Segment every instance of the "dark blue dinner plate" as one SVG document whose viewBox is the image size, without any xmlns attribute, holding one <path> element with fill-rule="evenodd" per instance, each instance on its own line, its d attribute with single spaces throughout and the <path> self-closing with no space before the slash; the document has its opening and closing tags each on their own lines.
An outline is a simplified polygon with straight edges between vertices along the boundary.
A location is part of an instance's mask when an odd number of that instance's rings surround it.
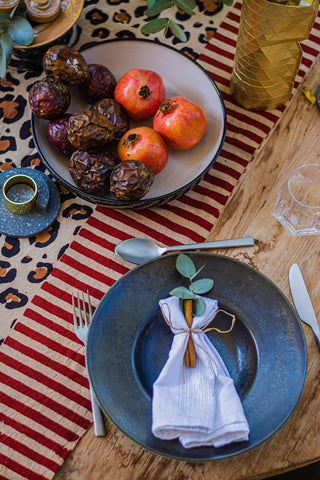
<svg viewBox="0 0 320 480">
<path fill-rule="evenodd" d="M 228 257 L 215 254 L 188 252 L 198 269 L 205 264 L 200 276 L 214 279 L 214 286 L 207 296 L 217 299 L 220 307 L 236 315 L 235 327 L 229 335 L 209 331 L 208 336 L 225 361 L 242 401 L 250 427 L 250 440 L 218 448 L 208 447 L 184 449 L 178 441 L 161 441 L 151 434 L 151 416 L 152 386 L 166 361 L 172 340 L 172 334 L 162 317 L 158 305 L 159 299 L 166 298 L 172 288 L 188 283 L 175 269 L 177 254 L 167 255 L 134 268 L 115 283 L 102 300 L 95 312 L 90 330 L 86 353 L 89 376 L 99 403 L 105 413 L 115 425 L 129 437 L 143 447 L 163 456 L 185 461 L 203 461 L 219 459 L 242 453 L 262 443 L 272 435 L 284 424 L 295 408 L 304 387 L 307 368 L 307 350 L 304 334 L 295 310 L 282 292 L 265 276 L 246 264 Z M 216 326 L 225 327 L 226 317 L 222 314 L 216 318 Z"/>
</svg>

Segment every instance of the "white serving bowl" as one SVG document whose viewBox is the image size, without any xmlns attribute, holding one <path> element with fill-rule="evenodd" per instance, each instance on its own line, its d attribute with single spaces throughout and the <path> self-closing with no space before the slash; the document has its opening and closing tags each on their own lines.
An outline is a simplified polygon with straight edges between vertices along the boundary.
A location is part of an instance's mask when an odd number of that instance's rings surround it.
<svg viewBox="0 0 320 480">
<path fill-rule="evenodd" d="M 144 208 L 163 204 L 183 194 L 200 181 L 213 164 L 219 153 L 223 144 L 226 130 L 226 117 L 224 104 L 220 93 L 215 83 L 201 66 L 184 54 L 169 46 L 147 40 L 112 40 L 99 44 L 81 52 L 88 64 L 99 63 L 108 67 L 118 81 L 122 75 L 132 68 L 137 68 L 153 70 L 160 74 L 163 79 L 166 90 L 166 98 L 177 96 L 184 96 L 204 109 L 207 117 L 207 130 L 201 141 L 192 149 L 185 151 L 178 151 L 169 149 L 169 159 L 166 166 L 155 178 L 150 190 L 143 198 L 129 202 L 116 199 L 113 195 L 99 196 L 88 194 L 77 187 L 68 170 L 68 160 L 53 149 L 47 141 L 46 134 L 47 121 L 32 116 L 32 129 L 36 146 L 45 164 L 54 177 L 67 188 L 88 201 L 114 208 Z M 74 113 L 89 107 L 81 96 L 80 91 L 76 88 L 72 88 L 72 99 L 68 113 Z M 131 128 L 139 125 L 152 126 L 152 117 L 144 121 L 130 123 Z"/>
</svg>

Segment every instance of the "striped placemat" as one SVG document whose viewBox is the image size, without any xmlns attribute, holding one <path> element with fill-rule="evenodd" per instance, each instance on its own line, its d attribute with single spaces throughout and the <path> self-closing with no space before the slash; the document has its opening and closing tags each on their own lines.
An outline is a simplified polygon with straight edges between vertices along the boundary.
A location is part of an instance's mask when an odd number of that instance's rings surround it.
<svg viewBox="0 0 320 480">
<path fill-rule="evenodd" d="M 84 349 L 74 334 L 71 304 L 71 293 L 76 290 L 89 290 L 94 308 L 112 284 L 130 269 L 131 265 L 116 257 L 113 249 L 119 241 L 130 237 L 147 236 L 167 245 L 204 241 L 211 230 L 245 170 L 282 115 L 285 107 L 269 112 L 249 112 L 233 104 L 228 87 L 235 52 L 241 5 L 237 3 L 230 11 L 212 40 L 201 55 L 199 62 L 209 73 L 220 88 L 225 102 L 228 121 L 227 133 L 224 145 L 219 157 L 210 171 L 194 189 L 168 205 L 148 210 L 136 211 L 119 211 L 97 206 L 41 289 L 41 295 L 36 295 L 25 312 L 23 321 L 19 321 L 0 349 L 0 405 L 1 434 L 0 463 L 0 479 L 20 480 L 25 479 L 38 480 L 51 479 L 56 471 L 92 422 L 88 384 L 84 363 Z M 303 59 L 296 81 L 295 90 L 312 65 L 320 50 L 320 21 L 319 15 L 310 37 L 303 45 Z"/>
</svg>

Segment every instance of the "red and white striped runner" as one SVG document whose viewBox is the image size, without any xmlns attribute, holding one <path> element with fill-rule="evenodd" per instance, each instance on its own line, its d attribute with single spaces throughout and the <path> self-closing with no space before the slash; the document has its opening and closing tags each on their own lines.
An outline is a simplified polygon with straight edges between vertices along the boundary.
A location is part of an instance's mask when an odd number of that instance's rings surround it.
<svg viewBox="0 0 320 480">
<path fill-rule="evenodd" d="M 50 479 L 87 429 L 92 421 L 87 378 L 84 363 L 84 349 L 74 334 L 71 309 L 71 293 L 76 290 L 89 290 L 94 308 L 111 285 L 130 269 L 130 265 L 115 256 L 114 247 L 121 240 L 136 236 L 148 236 L 167 245 L 196 242 L 205 240 L 227 202 L 242 174 L 283 113 L 284 108 L 268 112 L 249 112 L 234 104 L 231 98 L 228 85 L 235 51 L 241 4 L 237 3 L 230 11 L 212 40 L 200 57 L 199 62 L 209 73 L 220 88 L 225 102 L 228 120 L 227 135 L 221 154 L 208 174 L 195 188 L 179 199 L 162 207 L 141 211 L 117 211 L 98 206 L 90 217 L 41 289 L 41 294 L 33 298 L 31 307 L 25 311 L 23 320 L 17 323 L 13 331 L 3 344 L 0 351 L 0 419 L 1 423 L 0 480 L 39 480 Z M 319 15 L 310 37 L 303 45 L 303 58 L 295 86 L 297 87 L 314 62 L 320 50 L 320 20 Z"/>
</svg>

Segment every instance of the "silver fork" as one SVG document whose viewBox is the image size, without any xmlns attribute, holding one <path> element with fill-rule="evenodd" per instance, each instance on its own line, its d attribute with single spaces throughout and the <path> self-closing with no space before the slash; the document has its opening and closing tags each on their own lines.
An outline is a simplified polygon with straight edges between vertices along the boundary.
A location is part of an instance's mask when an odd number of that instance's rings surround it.
<svg viewBox="0 0 320 480">
<path fill-rule="evenodd" d="M 75 298 L 72 292 L 73 312 L 74 324 L 75 332 L 78 338 L 86 345 L 89 330 L 89 326 L 92 316 L 92 309 L 90 299 L 89 292 L 87 292 L 88 305 L 89 311 L 89 320 L 86 308 L 84 295 L 82 291 L 83 310 L 81 310 L 80 300 L 79 296 L 79 292 L 77 292 L 78 307 L 79 313 L 79 322 L 76 312 Z M 94 394 L 91 383 L 89 378 L 90 393 L 94 427 L 95 435 L 98 437 L 105 436 L 106 434 L 104 422 L 102 413 Z"/>
</svg>

